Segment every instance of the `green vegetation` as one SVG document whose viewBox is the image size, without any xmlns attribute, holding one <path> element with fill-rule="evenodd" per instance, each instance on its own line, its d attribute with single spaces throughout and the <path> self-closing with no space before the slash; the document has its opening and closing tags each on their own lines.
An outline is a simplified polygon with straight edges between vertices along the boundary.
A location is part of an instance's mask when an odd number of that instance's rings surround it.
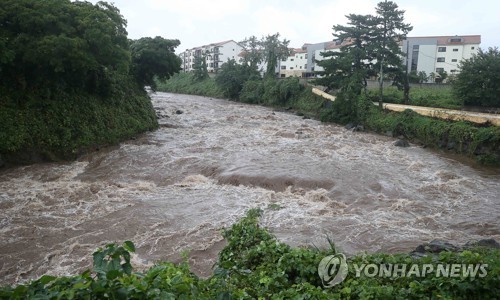
<svg viewBox="0 0 500 300">
<path fill-rule="evenodd" d="M 154 90 L 156 87 L 155 77 L 163 81 L 168 79 L 174 74 L 179 72 L 181 69 L 181 60 L 175 53 L 175 48 L 179 46 L 180 42 L 177 40 L 167 40 L 157 36 L 154 38 L 147 37 L 131 41 L 130 45 L 130 49 L 132 57 L 131 66 L 133 76 L 141 87 L 149 86 Z"/>
<path fill-rule="evenodd" d="M 0 9 L 0 160 L 10 163 L 27 163 L 43 159 L 55 160 L 62 159 L 71 159 L 90 148 L 111 144 L 158 126 L 151 102 L 144 89 L 144 85 L 154 85 L 153 76 L 164 80 L 180 69 L 180 60 L 173 52 L 180 42 L 167 40 L 160 37 L 128 41 L 125 28 L 126 22 L 116 7 L 105 2 L 99 2 L 95 5 L 89 2 L 18 0 L 4 0 Z"/>
<path fill-rule="evenodd" d="M 192 73 L 178 73 L 173 76 L 168 80 L 164 82 L 157 82 L 157 89 L 160 91 L 166 91 L 176 93 L 188 94 L 193 95 L 201 95 L 209 97 L 216 97 L 221 98 L 225 97 L 223 92 L 220 88 L 215 82 L 214 78 L 207 78 L 201 81 L 196 81 Z"/>
<path fill-rule="evenodd" d="M 415 86 L 410 89 L 409 94 L 409 99 L 408 104 L 418 106 L 434 107 L 452 109 L 461 109 L 463 106 L 463 101 L 458 98 L 453 92 L 451 85 L 427 86 L 423 85 L 421 86 Z M 394 86 L 384 87 L 384 102 L 389 103 L 404 104 L 404 98 L 403 91 Z M 371 101 L 375 101 L 378 100 L 378 91 L 369 88 L 368 94 Z"/>
<path fill-rule="evenodd" d="M 333 25 L 333 35 L 341 46 L 339 52 L 327 51 L 322 53 L 323 57 L 330 57 L 316 63 L 325 70 L 319 73 L 324 76 L 316 81 L 320 85 L 339 90 L 345 100 L 354 102 L 362 92 L 367 93 L 367 80 L 372 77 L 379 77 L 379 108 L 382 109 L 384 78 L 391 78 L 404 88 L 405 103 L 408 99 L 409 84 L 401 58 L 403 53 L 398 42 L 404 40 L 408 32 L 412 30 L 412 25 L 404 23 L 404 11 L 398 9 L 398 5 L 391 1 L 384 1 L 377 4 L 375 15 L 365 15 L 351 14 L 347 15 L 348 25 Z M 363 105 L 352 104 L 353 110 L 363 109 Z M 366 113 L 361 111 L 353 112 L 353 116 Z"/>
<path fill-rule="evenodd" d="M 500 165 L 500 160 L 498 150 L 500 146 L 500 127 L 477 127 L 465 122 L 452 122 L 420 116 L 411 110 L 407 110 L 402 113 L 386 113 L 375 110 L 373 110 L 367 118 L 365 125 L 375 131 L 383 134 L 389 132 L 394 136 L 403 136 L 408 139 L 426 145 L 452 150 L 459 153 L 474 157 L 481 163 L 492 165 Z"/>
<path fill-rule="evenodd" d="M 144 272 L 133 272 L 130 262 L 130 253 L 136 251 L 133 243 L 127 241 L 120 246 L 111 244 L 97 250 L 93 255 L 94 261 L 93 270 L 71 277 L 57 277 L 46 275 L 25 285 L 0 288 L 0 298 L 5 299 L 271 299 L 466 299 L 495 299 L 500 292 L 499 278 L 500 274 L 500 250 L 496 249 L 477 248 L 456 253 L 446 252 L 421 258 L 414 258 L 406 254 L 389 255 L 385 254 L 358 255 L 347 259 L 348 271 L 346 279 L 341 283 L 331 288 L 324 288 L 318 273 L 319 262 L 327 255 L 335 254 L 335 246 L 329 241 L 332 249 L 324 250 L 313 248 L 293 248 L 279 241 L 269 232 L 258 225 L 258 219 L 262 212 L 258 209 L 251 209 L 244 218 L 222 233 L 228 244 L 220 253 L 213 275 L 206 279 L 202 279 L 191 273 L 187 261 L 177 265 L 167 262 L 161 263 Z M 487 276 L 466 277 L 462 272 L 457 277 L 439 277 L 432 273 L 425 276 L 367 276 L 363 271 L 357 275 L 356 268 L 363 264 L 404 264 L 408 265 L 415 264 L 422 270 L 423 264 L 431 264 L 435 270 L 438 264 L 486 264 Z"/>
<path fill-rule="evenodd" d="M 461 72 L 457 76 L 453 83 L 454 90 L 457 96 L 464 101 L 465 105 L 495 107 L 500 107 L 500 51 L 496 48 L 489 48 L 488 52 L 480 49 L 478 54 L 469 59 L 462 61 L 460 65 Z"/>
<path fill-rule="evenodd" d="M 471 123 L 447 121 L 421 116 L 409 111 L 403 113 L 378 111 L 373 105 L 371 96 L 375 99 L 379 94 L 369 92 L 369 97 L 359 96 L 356 101 L 348 101 L 342 93 L 337 96 L 337 100 L 333 102 L 324 99 L 312 93 L 310 88 L 300 86 L 298 78 L 291 77 L 283 79 L 266 78 L 237 81 L 238 72 L 234 72 L 230 78 L 229 85 L 239 81 L 236 91 L 242 88 L 233 100 L 247 103 L 258 104 L 282 108 L 291 108 L 301 115 L 318 119 L 325 122 L 333 122 L 341 124 L 353 123 L 363 124 L 365 128 L 384 134 L 389 133 L 393 136 L 402 136 L 410 140 L 432 148 L 445 149 L 467 156 L 476 158 L 479 162 L 490 165 L 500 165 L 500 128 L 495 126 L 487 127 L 480 127 Z M 164 83 L 158 83 L 159 90 L 170 92 L 192 94 L 215 97 L 228 97 L 222 88 L 228 83 L 219 81 L 219 85 L 212 78 L 199 82 L 194 82 L 190 73 L 182 73 L 175 76 Z M 431 89 L 415 87 L 410 94 L 411 104 L 455 108 L 459 105 L 452 102 L 454 98 L 450 88 Z M 385 94 L 388 102 L 401 103 L 401 91 L 394 87 L 387 87 Z M 362 107 L 353 108 L 354 104 Z M 247 78 L 244 72 L 243 77 Z"/>
<path fill-rule="evenodd" d="M 241 43 L 246 50 L 245 54 L 242 59 L 243 65 L 248 66 L 253 70 L 256 70 L 260 72 L 265 70 L 257 70 L 258 65 L 261 63 L 265 63 L 266 67 L 265 74 L 266 77 L 275 77 L 276 73 L 275 74 L 278 61 L 287 57 L 291 54 L 291 50 L 289 47 L 289 40 L 284 39 L 280 41 L 280 33 L 264 36 L 259 40 L 254 36 L 247 38 L 243 41 Z"/>
</svg>

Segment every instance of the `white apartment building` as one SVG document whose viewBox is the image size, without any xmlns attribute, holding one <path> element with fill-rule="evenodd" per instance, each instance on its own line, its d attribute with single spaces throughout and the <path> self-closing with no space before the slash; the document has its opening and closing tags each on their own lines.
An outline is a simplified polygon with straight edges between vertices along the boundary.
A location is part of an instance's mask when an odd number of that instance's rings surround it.
<svg viewBox="0 0 500 300">
<path fill-rule="evenodd" d="M 208 72 L 216 72 L 226 62 L 231 59 L 233 59 L 238 62 L 240 57 L 238 55 L 242 52 L 243 48 L 241 45 L 233 40 L 225 41 L 193 48 L 179 54 L 183 64 L 181 66 L 184 72 L 188 72 L 192 71 L 195 62 L 195 58 L 205 56 L 207 64 L 207 68 Z"/>
<path fill-rule="evenodd" d="M 456 74 L 459 70 L 458 65 L 462 60 L 471 58 L 472 55 L 478 53 L 481 40 L 481 35 L 465 35 L 463 36 L 439 36 L 417 37 L 408 37 L 402 44 L 402 48 L 403 52 L 408 53 L 407 60 L 407 67 L 409 72 L 414 71 L 418 72 L 423 71 L 428 75 L 432 73 L 436 74 L 442 71 L 446 71 L 450 75 Z"/>
<path fill-rule="evenodd" d="M 325 42 L 324 44 L 324 48 L 320 49 L 316 49 L 314 52 L 313 68 L 312 71 L 315 72 L 320 72 L 324 71 L 324 68 L 320 66 L 315 62 L 320 61 L 321 61 L 325 59 L 323 55 L 324 52 L 340 52 L 340 48 L 347 45 L 347 43 L 342 43 L 339 41 L 334 41 L 330 42 Z"/>
<path fill-rule="evenodd" d="M 282 59 L 279 63 L 279 77 L 306 77 L 305 74 L 307 72 L 308 56 L 307 49 L 297 48 L 299 49 L 292 49 L 291 54 L 286 58 Z"/>
</svg>

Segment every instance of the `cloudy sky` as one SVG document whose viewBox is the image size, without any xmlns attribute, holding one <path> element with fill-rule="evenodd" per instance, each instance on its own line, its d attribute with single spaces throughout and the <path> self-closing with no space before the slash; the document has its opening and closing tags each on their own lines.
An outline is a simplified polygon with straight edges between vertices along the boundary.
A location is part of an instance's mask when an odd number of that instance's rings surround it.
<svg viewBox="0 0 500 300">
<path fill-rule="evenodd" d="M 332 40 L 332 25 L 346 23 L 345 15 L 350 13 L 363 14 L 374 13 L 374 8 L 380 0 L 175 0 L 107 0 L 117 6 L 128 22 L 129 37 L 134 39 L 146 36 L 160 36 L 171 39 L 178 39 L 182 42 L 177 52 L 198 46 L 226 40 L 240 41 L 249 36 L 254 35 L 258 37 L 278 32 L 291 41 L 290 46 L 299 48 L 305 43 L 316 43 Z M 463 35 L 480 34 L 482 38 L 481 48 L 500 46 L 500 0 L 395 0 L 400 8 L 406 10 L 405 19 L 415 27 L 409 36 L 451 35 Z"/>
</svg>

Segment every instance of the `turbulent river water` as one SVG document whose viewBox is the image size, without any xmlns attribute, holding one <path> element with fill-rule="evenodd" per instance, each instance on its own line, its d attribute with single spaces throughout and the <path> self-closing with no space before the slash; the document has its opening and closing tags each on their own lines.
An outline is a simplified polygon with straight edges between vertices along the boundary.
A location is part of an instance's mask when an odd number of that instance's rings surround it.
<svg viewBox="0 0 500 300">
<path fill-rule="evenodd" d="M 276 112 L 268 108 L 194 96 L 157 93 L 152 96 L 161 127 L 127 142 L 95 152 L 70 163 L 46 163 L 7 169 L 0 172 L 0 284 L 20 282 L 36 278 L 46 273 L 60 275 L 75 274 L 91 267 L 91 254 L 98 247 L 114 241 L 133 240 L 138 249 L 134 259 L 134 266 L 144 268 L 158 261 L 168 260 L 178 262 L 183 251 L 190 250 L 190 262 L 194 271 L 203 276 L 209 275 L 218 253 L 224 245 L 221 229 L 229 226 L 243 216 L 248 209 L 259 207 L 265 211 L 260 222 L 281 240 L 294 246 L 325 246 L 329 236 L 346 255 L 362 252 L 407 252 L 424 242 L 437 238 L 459 243 L 482 238 L 500 239 L 500 176 L 498 170 L 481 169 L 414 145 L 408 148 L 393 147 L 394 138 L 367 133 L 350 131 L 335 125 L 327 125 L 286 112 Z"/>
</svg>

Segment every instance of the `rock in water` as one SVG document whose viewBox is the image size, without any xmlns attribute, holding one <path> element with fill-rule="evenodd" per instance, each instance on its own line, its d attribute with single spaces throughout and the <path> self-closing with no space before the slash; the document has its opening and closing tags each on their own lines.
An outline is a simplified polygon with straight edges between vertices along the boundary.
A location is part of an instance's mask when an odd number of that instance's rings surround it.
<svg viewBox="0 0 500 300">
<path fill-rule="evenodd" d="M 394 141 L 394 146 L 401 147 L 409 147 L 410 145 L 408 141 L 404 139 L 400 139 L 395 142 Z"/>
</svg>

